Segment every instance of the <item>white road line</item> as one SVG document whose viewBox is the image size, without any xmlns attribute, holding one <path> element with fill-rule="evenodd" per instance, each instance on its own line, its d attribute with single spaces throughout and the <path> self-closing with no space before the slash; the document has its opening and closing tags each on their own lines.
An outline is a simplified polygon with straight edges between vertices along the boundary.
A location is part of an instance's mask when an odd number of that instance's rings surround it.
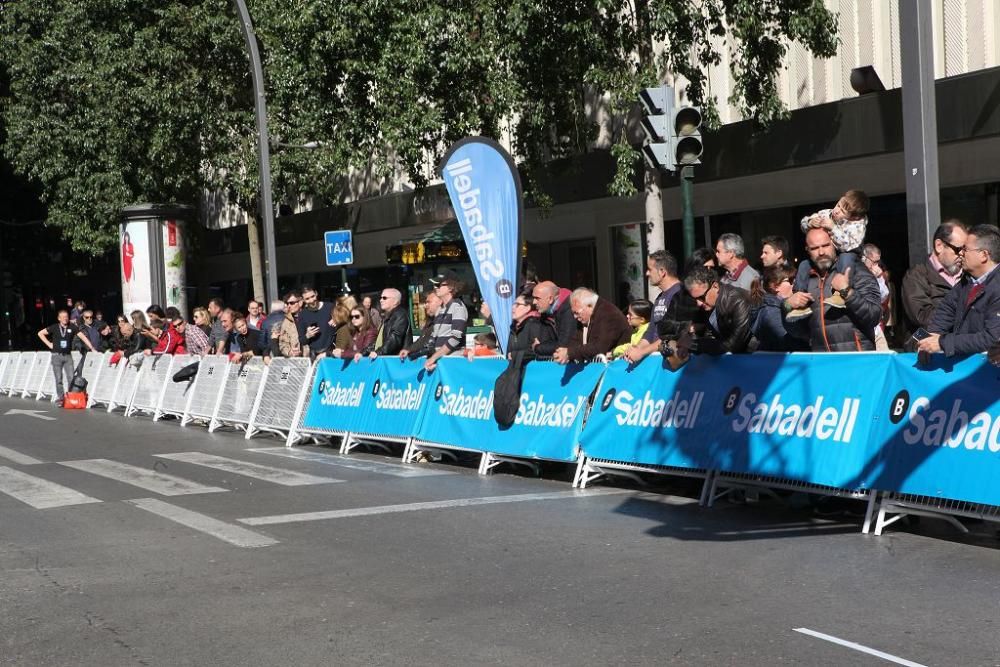
<svg viewBox="0 0 1000 667">
<path fill-rule="evenodd" d="M 833 643 L 901 665 L 908 667 L 926 667 L 925 665 L 902 658 L 853 642 L 822 633 L 806 628 L 793 628 L 794 631 Z"/>
<path fill-rule="evenodd" d="M 105 459 L 94 459 L 74 461 L 60 462 L 61 465 L 107 478 L 166 496 L 226 492 L 227 489 L 199 484 L 176 476 L 160 473 L 143 468 Z"/>
<path fill-rule="evenodd" d="M 0 492 L 7 494 L 37 509 L 42 509 L 92 503 L 98 503 L 103 501 L 85 495 L 74 490 L 55 483 L 44 480 L 4 466 L 0 466 Z"/>
<path fill-rule="evenodd" d="M 250 548 L 270 546 L 279 543 L 275 539 L 226 522 L 155 499 L 149 498 L 129 500 L 125 502 L 147 511 L 195 530 L 209 535 L 239 547 Z"/>
<path fill-rule="evenodd" d="M 237 521 L 249 525 L 266 525 L 336 519 L 385 514 L 494 504 L 579 498 L 593 496 L 634 493 L 630 490 L 610 489 L 600 489 L 589 491 L 568 491 L 454 499 L 449 500 L 412 503 L 337 510 L 243 518 Z"/>
<path fill-rule="evenodd" d="M 27 455 L 22 454 L 6 447 L 0 446 L 0 458 L 4 458 L 14 463 L 24 465 L 35 465 L 44 463 L 45 462 Z"/>
<path fill-rule="evenodd" d="M 245 451 L 262 453 L 346 468 L 363 471 L 400 477 L 420 477 L 438 475 L 452 475 L 456 472 L 429 467 L 407 466 L 403 464 L 353 459 L 337 454 L 328 454 L 284 447 L 249 448 Z"/>
<path fill-rule="evenodd" d="M 211 468 L 235 474 L 254 478 L 284 486 L 301 486 L 332 483 L 346 481 L 333 478 L 316 476 L 248 462 L 240 461 L 210 454 L 198 452 L 182 452 L 177 453 L 154 455 L 158 458 L 167 459 Z"/>
</svg>

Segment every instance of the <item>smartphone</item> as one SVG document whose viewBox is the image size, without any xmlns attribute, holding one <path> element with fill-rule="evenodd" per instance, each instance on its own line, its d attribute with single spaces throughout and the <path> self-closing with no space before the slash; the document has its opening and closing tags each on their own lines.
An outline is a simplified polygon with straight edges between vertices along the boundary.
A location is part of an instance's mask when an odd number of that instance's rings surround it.
<svg viewBox="0 0 1000 667">
<path fill-rule="evenodd" d="M 912 338 L 917 341 L 920 341 L 924 339 L 929 337 L 931 334 L 922 327 L 916 331 L 912 334 Z"/>
</svg>

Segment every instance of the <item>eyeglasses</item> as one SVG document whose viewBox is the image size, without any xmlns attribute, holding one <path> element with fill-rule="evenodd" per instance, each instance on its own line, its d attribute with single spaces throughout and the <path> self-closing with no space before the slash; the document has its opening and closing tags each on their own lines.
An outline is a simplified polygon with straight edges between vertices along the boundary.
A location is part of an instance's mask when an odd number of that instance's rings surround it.
<svg viewBox="0 0 1000 667">
<path fill-rule="evenodd" d="M 529 306 L 529 304 L 521 301 L 517 301 L 513 304 L 516 306 L 521 306 L 525 307 Z"/>
<path fill-rule="evenodd" d="M 186 323 L 185 321 L 175 321 L 177 322 L 173 322 L 174 327 L 177 328 L 183 327 Z"/>
<path fill-rule="evenodd" d="M 380 296 L 380 300 L 388 300 L 391 298 L 387 296 L 382 295 L 384 296 Z"/>
<path fill-rule="evenodd" d="M 956 252 L 963 255 L 972 252 L 978 251 L 983 252 L 987 251 L 984 249 L 978 248 L 974 248 L 962 247 Z"/>
<path fill-rule="evenodd" d="M 87 320 L 91 320 L 94 318 L 91 316 L 83 316 L 83 319 Z"/>
<path fill-rule="evenodd" d="M 963 246 L 957 246 L 950 243 L 942 240 L 942 243 L 949 248 L 956 254 L 961 254 L 963 250 Z"/>
</svg>

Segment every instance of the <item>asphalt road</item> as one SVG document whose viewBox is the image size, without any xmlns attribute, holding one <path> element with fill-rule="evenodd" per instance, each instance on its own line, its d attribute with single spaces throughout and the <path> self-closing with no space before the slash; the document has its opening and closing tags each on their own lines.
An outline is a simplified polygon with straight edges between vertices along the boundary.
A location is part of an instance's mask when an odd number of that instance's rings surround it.
<svg viewBox="0 0 1000 667">
<path fill-rule="evenodd" d="M 514 471 L 479 477 L 474 465 L 399 465 L 398 460 L 364 453 L 340 458 L 333 449 L 312 446 L 286 451 L 277 440 L 222 433 L 100 412 L 60 412 L 49 405 L 5 397 L 0 406 L 0 664 L 37 665 L 874 665 L 894 663 L 865 651 L 881 651 L 905 665 L 1000 665 L 1000 542 L 988 523 L 966 538 L 934 519 L 878 537 L 859 535 L 857 518 L 829 519 L 773 501 L 700 509 L 690 482 L 672 481 L 654 491 L 602 484 L 574 493 L 558 469 L 537 480 Z M 40 408 L 50 420 L 7 411 Z"/>
</svg>

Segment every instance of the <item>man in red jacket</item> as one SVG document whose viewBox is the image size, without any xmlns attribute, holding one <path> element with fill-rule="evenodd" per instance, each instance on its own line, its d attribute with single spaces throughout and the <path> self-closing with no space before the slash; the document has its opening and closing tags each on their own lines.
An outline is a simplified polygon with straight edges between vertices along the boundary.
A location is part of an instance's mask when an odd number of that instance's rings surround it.
<svg viewBox="0 0 1000 667">
<path fill-rule="evenodd" d="M 148 349 L 143 352 L 147 355 L 174 354 L 186 354 L 185 341 L 185 337 L 175 329 L 174 321 L 169 321 L 161 333 L 156 346 L 152 350 Z"/>
</svg>

